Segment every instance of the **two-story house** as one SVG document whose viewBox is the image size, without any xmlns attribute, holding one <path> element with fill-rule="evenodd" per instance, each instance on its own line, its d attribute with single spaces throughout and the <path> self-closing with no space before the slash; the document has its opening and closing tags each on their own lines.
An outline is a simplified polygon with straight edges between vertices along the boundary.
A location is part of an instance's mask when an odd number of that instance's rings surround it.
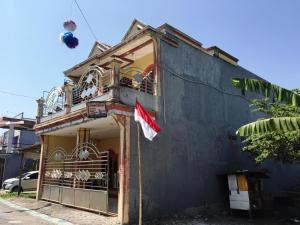
<svg viewBox="0 0 300 225">
<path fill-rule="evenodd" d="M 24 154 L 23 164 L 26 165 L 23 172 L 25 172 L 29 170 L 33 170 L 37 168 L 36 163 L 39 161 L 40 151 L 39 137 L 35 133 L 33 129 L 35 123 L 35 119 L 25 118 L 3 117 L 0 120 L 1 124 L 0 128 L 7 129 L 3 134 L 1 138 L 0 149 L 0 180 L 1 184 L 6 179 L 18 176 L 20 173 L 20 169 L 21 157 L 20 153 L 23 152 Z M 12 129 L 8 124 L 12 122 L 18 122 L 23 120 L 24 124 L 14 126 Z M 36 146 L 35 147 L 34 151 L 31 151 L 32 146 Z"/>
<path fill-rule="evenodd" d="M 143 184 L 143 204 L 145 217 L 159 216 L 184 210 L 188 208 L 222 203 L 227 195 L 217 175 L 234 168 L 247 168 L 251 161 L 240 152 L 240 143 L 235 135 L 236 129 L 254 118 L 255 114 L 251 113 L 249 106 L 250 95 L 244 96 L 231 85 L 230 77 L 246 77 L 259 78 L 238 65 L 238 59 L 215 46 L 207 48 L 203 47 L 201 43 L 168 24 L 155 28 L 134 20 L 120 43 L 112 47 L 98 42 L 95 43 L 87 59 L 64 72 L 67 80 L 61 87 L 53 88 L 47 95 L 38 100 L 38 123 L 35 127 L 36 132 L 41 136 L 42 144 L 38 193 L 38 198 L 93 211 L 116 215 L 125 225 L 136 218 L 138 210 L 137 126 L 133 118 L 136 97 L 161 126 L 161 133 L 151 142 L 144 138 L 141 140 Z M 136 77 L 142 77 L 142 84 L 139 92 L 136 85 Z"/>
</svg>

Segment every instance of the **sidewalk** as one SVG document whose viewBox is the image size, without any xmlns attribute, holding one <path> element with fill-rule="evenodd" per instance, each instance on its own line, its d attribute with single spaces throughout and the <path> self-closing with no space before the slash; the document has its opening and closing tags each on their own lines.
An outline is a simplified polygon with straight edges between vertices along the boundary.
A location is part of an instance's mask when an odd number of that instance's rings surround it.
<svg viewBox="0 0 300 225">
<path fill-rule="evenodd" d="M 39 213 L 47 215 L 51 217 L 63 220 L 68 223 L 79 225 L 118 225 L 121 223 L 118 222 L 116 217 L 111 217 L 72 208 L 57 204 L 44 201 L 36 201 L 35 199 L 19 197 L 14 197 L 6 200 L 18 206 L 33 210 Z M 185 218 L 178 215 L 173 215 L 172 218 L 168 218 L 157 220 L 145 221 L 144 225 L 285 225 L 300 224 L 298 221 L 296 222 L 286 219 L 279 218 L 272 216 L 265 217 L 261 216 L 250 221 L 246 216 L 237 216 L 233 217 L 229 216 L 211 215 L 200 215 L 200 214 L 193 217 Z"/>
<path fill-rule="evenodd" d="M 16 197 L 17 198 L 5 199 L 15 204 L 25 208 L 31 209 L 43 214 L 48 215 L 52 217 L 59 218 L 69 222 L 73 224 L 84 225 L 91 225 L 89 224 L 98 225 L 118 225 L 119 223 L 116 217 L 109 217 L 103 216 L 98 214 L 75 209 L 61 205 L 53 203 L 42 201 L 36 201 L 35 199 Z"/>
</svg>

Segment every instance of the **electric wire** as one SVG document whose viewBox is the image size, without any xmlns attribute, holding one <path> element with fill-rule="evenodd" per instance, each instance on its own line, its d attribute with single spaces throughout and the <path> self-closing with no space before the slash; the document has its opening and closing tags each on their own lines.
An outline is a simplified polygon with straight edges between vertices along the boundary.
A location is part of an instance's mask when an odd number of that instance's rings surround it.
<svg viewBox="0 0 300 225">
<path fill-rule="evenodd" d="M 192 83 L 196 84 L 200 84 L 200 85 L 215 89 L 217 91 L 223 94 L 230 95 L 230 96 L 239 97 L 250 103 L 251 103 L 251 100 L 247 99 L 246 97 L 241 95 L 228 92 L 222 89 L 221 89 L 209 84 L 202 81 L 197 80 L 193 80 L 186 78 L 170 69 L 165 66 L 161 67 L 162 69 L 166 71 L 173 76 L 174 76 L 182 80 Z"/>
<path fill-rule="evenodd" d="M 20 94 L 15 93 L 6 91 L 0 90 L 0 93 L 3 94 L 14 96 L 27 98 L 31 99 L 35 99 L 34 100 L 38 98 L 36 98 L 31 96 Z"/>
<path fill-rule="evenodd" d="M 88 27 L 91 33 L 95 40 L 96 41 L 98 40 L 91 26 L 85 16 L 77 1 L 78 0 L 74 0 L 74 1 L 76 4 L 80 12 Z"/>
</svg>

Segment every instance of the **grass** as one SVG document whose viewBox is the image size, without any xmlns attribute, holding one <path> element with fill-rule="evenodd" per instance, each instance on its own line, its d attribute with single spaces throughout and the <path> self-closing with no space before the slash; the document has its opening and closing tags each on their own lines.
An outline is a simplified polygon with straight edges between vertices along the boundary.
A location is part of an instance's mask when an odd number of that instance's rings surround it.
<svg viewBox="0 0 300 225">
<path fill-rule="evenodd" d="M 7 199 L 18 197 L 18 193 L 16 192 L 11 192 L 13 193 L 7 192 L 0 192 L 0 198 Z M 21 192 L 20 197 L 30 198 L 35 199 L 36 197 L 36 193 L 34 192 Z"/>
</svg>

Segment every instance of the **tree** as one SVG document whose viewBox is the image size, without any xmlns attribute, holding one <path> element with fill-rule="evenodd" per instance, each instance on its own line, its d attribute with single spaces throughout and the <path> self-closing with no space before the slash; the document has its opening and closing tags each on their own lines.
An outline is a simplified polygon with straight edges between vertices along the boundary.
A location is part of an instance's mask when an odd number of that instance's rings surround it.
<svg viewBox="0 0 300 225">
<path fill-rule="evenodd" d="M 247 151 L 252 153 L 256 162 L 259 163 L 263 162 L 265 159 L 270 158 L 284 162 L 291 162 L 300 160 L 300 95 L 292 91 L 280 87 L 264 81 L 252 79 L 248 79 L 232 78 L 232 84 L 236 87 L 241 89 L 244 94 L 247 91 L 258 93 L 266 97 L 263 99 L 257 99 L 252 102 L 252 106 L 254 106 L 256 111 L 265 113 L 270 118 L 261 118 L 254 122 L 244 125 L 237 130 L 237 134 L 242 137 L 247 137 L 243 142 L 244 146 L 242 151 Z"/>
<path fill-rule="evenodd" d="M 300 107 L 300 96 L 295 92 L 282 88 L 278 86 L 262 80 L 251 79 L 245 78 L 233 78 L 232 81 L 233 86 L 241 89 L 243 94 L 247 91 L 254 92 L 262 95 L 270 99 L 274 102 L 280 102 L 290 106 Z M 241 136 L 248 136 L 254 134 L 262 134 L 273 131 L 279 131 L 283 132 L 292 131 L 300 131 L 300 115 L 290 116 L 286 116 L 282 115 L 279 117 L 268 118 L 256 121 L 252 123 L 247 124 L 243 126 L 238 129 L 237 134 Z"/>
<path fill-rule="evenodd" d="M 269 158 L 275 159 L 284 163 L 288 163 L 300 160 L 300 131 L 292 131 L 270 130 L 272 131 L 258 133 L 249 135 L 244 139 L 243 144 L 244 145 L 242 150 L 249 152 L 253 155 L 256 162 L 260 163 Z M 296 116 L 300 116 L 300 108 L 294 106 L 278 103 L 280 102 L 270 102 L 268 98 L 257 100 L 259 99 L 253 100 L 252 106 L 254 106 L 256 111 L 263 112 L 267 115 L 272 116 L 268 121 L 272 119 L 275 120 L 283 118 L 293 118 Z M 259 118 L 255 123 L 262 121 L 267 121 L 263 118 Z"/>
</svg>

